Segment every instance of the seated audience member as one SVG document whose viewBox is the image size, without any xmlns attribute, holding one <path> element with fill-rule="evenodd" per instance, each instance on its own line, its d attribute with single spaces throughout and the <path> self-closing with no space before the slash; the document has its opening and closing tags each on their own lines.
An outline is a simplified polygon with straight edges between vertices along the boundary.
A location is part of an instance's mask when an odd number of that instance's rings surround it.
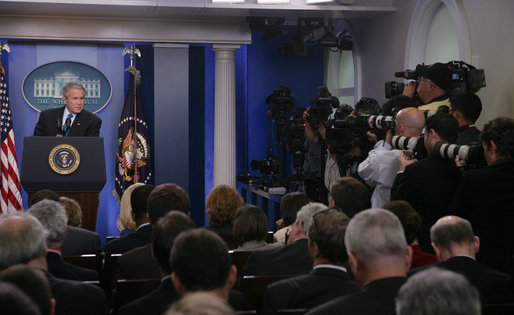
<svg viewBox="0 0 514 315">
<path fill-rule="evenodd" d="M 307 275 L 287 279 L 272 283 L 266 288 L 263 304 L 262 314 L 277 314 L 278 309 L 309 309 L 346 294 L 358 291 L 359 287 L 349 276 L 345 267 L 348 257 L 344 243 L 344 235 L 350 219 L 343 213 L 334 209 L 328 209 L 314 214 L 308 231 L 309 251 L 313 259 L 313 270 Z"/>
<path fill-rule="evenodd" d="M 179 294 L 184 295 L 194 292 L 203 291 L 208 292 L 228 302 L 236 310 L 242 307 L 243 295 L 231 290 L 235 283 L 237 275 L 237 270 L 235 266 L 231 264 L 231 259 L 229 255 L 227 245 L 217 234 L 206 229 L 192 229 L 181 233 L 175 240 L 169 258 L 172 270 L 172 281 L 175 288 Z"/>
<path fill-rule="evenodd" d="M 60 198 L 59 196 L 59 201 L 64 207 L 66 211 L 68 219 L 68 225 L 71 226 L 77 227 L 81 227 L 82 223 L 82 211 L 80 206 L 78 202 L 73 199 L 66 197 L 61 196 Z"/>
<path fill-rule="evenodd" d="M 48 271 L 53 275 L 58 278 L 83 281 L 95 281 L 99 280 L 98 273 L 92 270 L 80 267 L 66 262 L 62 257 L 62 250 L 65 236 L 67 229 L 67 215 L 63 206 L 58 202 L 50 200 L 43 200 L 38 202 L 29 208 L 28 213 L 38 219 L 47 232 L 46 237 L 47 249 L 46 260 L 48 267 Z"/>
<path fill-rule="evenodd" d="M 391 144 L 392 135 L 389 130 L 386 134 L 386 139 L 376 143 L 373 150 L 369 151 L 367 158 L 359 164 L 358 169 L 359 176 L 365 181 L 367 185 L 374 188 L 371 198 L 371 206 L 375 208 L 382 207 L 386 203 L 390 201 L 392 187 L 397 173 L 399 169 L 399 157 L 402 151 L 396 149 L 392 149 Z M 423 112 L 416 108 L 410 107 L 399 111 L 395 118 L 395 133 L 397 136 L 414 137 L 418 137 L 421 133 L 425 124 L 425 118 Z"/>
<path fill-rule="evenodd" d="M 357 213 L 370 207 L 370 196 L 369 189 L 362 183 L 352 177 L 342 177 L 332 184 L 330 188 L 330 192 L 329 207 L 339 209 L 351 218 Z"/>
<path fill-rule="evenodd" d="M 80 227 L 68 226 L 67 232 L 64 241 L 62 252 L 63 256 L 69 256 L 87 254 L 92 254 L 96 253 L 100 246 L 100 236 L 96 233 Z M 51 190 L 44 189 L 35 193 L 30 201 L 29 207 L 42 200 L 50 200 L 60 202 L 60 198 L 58 194 Z"/>
<path fill-rule="evenodd" d="M 511 282 L 511 276 L 476 262 L 475 255 L 478 251 L 480 246 L 480 242 L 478 237 L 474 235 L 473 230 L 470 223 L 466 220 L 456 216 L 447 216 L 438 220 L 432 228 L 431 233 L 432 245 L 441 262 L 434 265 L 434 266 L 457 272 L 463 275 L 477 288 L 484 303 L 494 303 L 511 301 L 512 295 L 510 288 Z M 414 269 L 409 273 L 416 273 L 423 268 Z"/>
<path fill-rule="evenodd" d="M 109 254 L 119 254 L 125 253 L 133 249 L 150 243 L 151 241 L 152 227 L 149 221 L 149 218 L 147 214 L 147 200 L 150 194 L 156 188 L 152 185 L 142 185 L 144 186 L 139 186 L 134 189 L 131 194 L 132 218 L 136 222 L 137 228 L 135 233 L 129 233 L 124 236 L 109 242 L 105 246 L 105 252 Z"/>
<path fill-rule="evenodd" d="M 177 210 L 189 216 L 190 200 L 186 192 L 179 186 L 175 184 L 168 183 L 157 186 L 150 194 L 147 199 L 138 197 L 139 187 L 132 194 L 133 198 L 141 199 L 145 199 L 148 209 L 148 216 L 150 227 L 169 212 L 173 210 Z M 161 278 L 157 262 L 152 254 L 152 247 L 151 243 L 135 248 L 125 253 L 118 258 L 117 263 L 118 278 L 132 279 L 151 278 Z M 133 209 L 139 207 L 135 204 L 133 204 Z M 133 234 L 126 237 L 133 237 Z"/>
<path fill-rule="evenodd" d="M 426 120 L 424 144 L 429 157 L 419 161 L 412 159 L 404 152 L 399 157 L 399 171 L 395 179 L 391 192 L 391 200 L 404 200 L 410 203 L 420 216 L 422 220 L 423 227 L 418 240 L 423 251 L 432 253 L 429 234 L 430 227 L 442 216 L 449 214 L 449 207 L 457 191 L 458 184 L 462 176 L 462 172 L 458 168 L 452 159 L 445 159 L 436 155 L 433 149 L 437 142 L 455 143 L 457 138 L 458 124 L 455 118 L 449 114 L 443 113 L 437 113 Z"/>
<path fill-rule="evenodd" d="M 233 217 L 237 209 L 243 205 L 244 201 L 237 191 L 232 187 L 228 185 L 218 185 L 213 188 L 207 197 L 206 202 L 209 226 L 207 228 L 216 233 L 231 233 L 233 228 Z"/>
<path fill-rule="evenodd" d="M 399 219 L 403 228 L 407 242 L 412 249 L 412 259 L 411 268 L 419 267 L 436 263 L 439 261 L 436 256 L 422 251 L 417 240 L 422 225 L 420 216 L 408 202 L 399 200 L 390 202 L 384 205 L 384 208 L 394 213 Z"/>
<path fill-rule="evenodd" d="M 354 277 L 362 289 L 360 292 L 352 293 L 323 304 L 311 310 L 307 314 L 395 314 L 395 298 L 399 288 L 406 282 L 406 272 L 410 265 L 412 251 L 407 244 L 401 223 L 396 216 L 389 211 L 382 209 L 370 209 L 358 213 L 351 219 L 345 234 L 345 243 Z"/>
<path fill-rule="evenodd" d="M 11 283 L 20 289 L 31 298 L 38 308 L 41 314 L 42 315 L 47 315 L 54 314 L 55 308 L 55 299 L 53 298 L 49 283 L 43 272 L 39 269 L 20 264 L 9 267 L 0 273 L 0 281 Z"/>
<path fill-rule="evenodd" d="M 130 186 L 126 188 L 122 195 L 119 203 L 120 207 L 120 213 L 116 223 L 118 228 L 120 232 L 120 237 L 128 234 L 135 233 L 137 228 L 137 225 L 133 218 L 133 214 L 131 202 L 131 196 L 134 189 L 141 186 L 146 185 L 142 183 L 135 183 Z"/>
<path fill-rule="evenodd" d="M 19 315 L 40 315 L 41 313 L 36 305 L 27 294 L 13 284 L 2 282 L 0 282 L 0 314 Z"/>
<path fill-rule="evenodd" d="M 287 243 L 286 236 L 291 228 L 296 218 L 296 214 L 300 209 L 302 207 L 310 202 L 309 198 L 305 194 L 301 192 L 292 192 L 288 193 L 281 197 L 280 202 L 280 211 L 282 218 L 276 222 L 277 228 L 277 232 L 274 233 L 274 241 L 278 243 L 283 245 Z"/>
<path fill-rule="evenodd" d="M 274 249 L 255 251 L 249 255 L 247 263 L 243 268 L 243 275 L 273 275 L 296 274 L 308 274 L 312 269 L 312 259 L 309 254 L 308 240 L 307 238 L 308 228 L 312 218 L 313 214 L 320 210 L 326 209 L 326 205 L 319 203 L 309 203 L 301 208 L 298 214 L 289 234 L 288 244 Z"/>
<path fill-rule="evenodd" d="M 514 230 L 511 225 L 514 220 L 514 162 L 514 118 L 499 117 L 488 122 L 481 133 L 480 139 L 484 152 L 484 156 L 488 167 L 466 171 L 453 206 L 453 213 L 469 220 L 476 234 L 480 237 L 481 249 L 477 256 L 478 261 L 495 269 L 510 274 L 514 274 L 512 257 L 514 256 Z"/>
<path fill-rule="evenodd" d="M 185 296 L 172 306 L 168 310 L 164 315 L 234 315 L 235 313 L 227 303 L 222 299 L 212 294 L 205 292 L 194 292 Z"/>
<path fill-rule="evenodd" d="M 398 315 L 423 315 L 427 314 L 450 315 L 481 315 L 481 309 L 480 300 L 477 290 L 461 275 L 457 273 L 437 268 L 430 268 L 409 278 L 407 282 L 400 288 L 396 301 L 396 310 Z"/>
<path fill-rule="evenodd" d="M 266 239 L 268 232 L 268 222 L 266 214 L 257 206 L 247 204 L 238 208 L 234 216 L 234 225 L 233 229 L 234 239 L 237 245 L 236 251 L 247 251 L 268 249 L 280 246 L 280 244 L 267 244 Z"/>
<path fill-rule="evenodd" d="M 188 216 L 181 212 L 177 211 L 171 211 L 157 221 L 154 225 L 152 240 L 152 251 L 159 268 L 161 277 L 161 286 L 149 294 L 134 301 L 120 308 L 118 314 L 122 315 L 137 314 L 145 314 L 149 315 L 156 314 L 163 314 L 172 302 L 180 298 L 171 281 L 171 277 L 172 269 L 170 265 L 169 258 L 175 238 L 183 231 L 196 228 L 195 224 Z"/>
<path fill-rule="evenodd" d="M 80 314 L 88 315 L 93 314 L 108 314 L 107 300 L 102 289 L 95 285 L 84 283 L 79 281 L 60 279 L 55 277 L 48 272 L 45 255 L 47 250 L 46 245 L 46 231 L 40 222 L 34 217 L 28 214 L 21 213 L 6 215 L 0 215 L 0 270 L 16 264 L 25 264 L 43 271 L 50 284 L 52 295 L 56 302 L 55 315 Z"/>
<path fill-rule="evenodd" d="M 450 113 L 457 119 L 459 128 L 456 144 L 463 145 L 470 145 L 479 143 L 480 130 L 476 129 L 475 123 L 481 114 L 482 106 L 481 100 L 475 93 L 469 92 L 464 92 L 450 98 Z"/>
</svg>

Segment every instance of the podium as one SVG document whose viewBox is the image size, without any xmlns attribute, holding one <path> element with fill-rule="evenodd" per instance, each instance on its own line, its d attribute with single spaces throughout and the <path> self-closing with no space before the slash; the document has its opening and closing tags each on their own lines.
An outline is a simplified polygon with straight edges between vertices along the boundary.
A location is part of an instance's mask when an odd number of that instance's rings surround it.
<svg viewBox="0 0 514 315">
<path fill-rule="evenodd" d="M 21 183 L 28 194 L 29 201 L 35 193 L 42 189 L 49 189 L 55 191 L 61 196 L 65 196 L 76 200 L 81 206 L 83 215 L 82 226 L 88 230 L 95 231 L 99 198 L 99 193 L 103 188 L 106 181 L 103 137 L 24 137 L 22 164 L 20 177 Z"/>
</svg>

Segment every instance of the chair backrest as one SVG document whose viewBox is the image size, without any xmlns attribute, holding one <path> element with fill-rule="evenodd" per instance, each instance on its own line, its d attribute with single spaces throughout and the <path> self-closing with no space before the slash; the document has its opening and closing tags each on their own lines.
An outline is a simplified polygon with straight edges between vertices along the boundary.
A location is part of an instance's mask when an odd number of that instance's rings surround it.
<svg viewBox="0 0 514 315">
<path fill-rule="evenodd" d="M 227 245 L 229 250 L 231 250 L 237 248 L 236 242 L 235 241 L 234 236 L 232 232 L 220 232 L 218 233 L 217 233 L 225 242 Z"/>
<path fill-rule="evenodd" d="M 273 243 L 274 241 L 274 233 L 276 232 L 272 231 L 268 231 L 266 237 L 266 242 L 269 243 Z"/>
<path fill-rule="evenodd" d="M 242 274 L 242 270 L 243 266 L 247 263 L 249 255 L 253 252 L 251 251 L 237 251 L 231 250 L 230 249 L 229 254 L 231 258 L 232 264 L 236 266 L 238 274 L 238 279 Z"/>
<path fill-rule="evenodd" d="M 509 314 L 510 315 L 514 314 L 514 303 L 508 303 L 504 304 L 482 304 L 482 315 L 505 315 Z"/>
<path fill-rule="evenodd" d="M 111 241 L 119 238 L 121 236 L 106 236 L 106 243 L 110 242 Z"/>
<path fill-rule="evenodd" d="M 309 310 L 305 309 L 280 309 L 276 311 L 278 312 L 276 313 L 280 314 L 297 315 L 302 315 L 304 314 Z"/>
<path fill-rule="evenodd" d="M 63 259 L 67 262 L 77 266 L 93 270 L 98 272 L 101 270 L 102 266 L 102 262 L 99 257 L 95 254 L 83 254 L 85 255 L 69 256 L 63 256 Z"/>
<path fill-rule="evenodd" d="M 241 289 L 244 295 L 244 308 L 250 310 L 254 309 L 259 310 L 261 309 L 264 295 L 267 286 L 273 282 L 278 281 L 289 278 L 298 276 L 300 275 L 274 275 L 264 276 L 258 275 L 260 276 L 244 276 L 241 280 Z"/>
<path fill-rule="evenodd" d="M 161 280 L 159 279 L 144 279 L 128 280 L 122 279 L 117 281 L 113 293 L 113 307 L 115 310 L 128 303 L 140 297 L 144 296 L 148 294 L 159 287 Z"/>
</svg>

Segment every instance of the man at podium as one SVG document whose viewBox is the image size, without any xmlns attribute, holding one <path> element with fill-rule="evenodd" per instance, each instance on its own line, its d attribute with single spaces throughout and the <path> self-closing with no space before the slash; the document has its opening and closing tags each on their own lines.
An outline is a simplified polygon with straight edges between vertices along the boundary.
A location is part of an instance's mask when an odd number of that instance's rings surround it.
<svg viewBox="0 0 514 315">
<path fill-rule="evenodd" d="M 95 115 L 85 110 L 84 111 L 85 97 L 85 88 L 80 84 L 74 82 L 70 82 L 63 87 L 63 101 L 65 106 L 58 108 L 51 109 L 41 112 L 37 123 L 34 130 L 34 136 L 88 136 L 95 137 L 99 136 L 102 120 Z"/>
</svg>

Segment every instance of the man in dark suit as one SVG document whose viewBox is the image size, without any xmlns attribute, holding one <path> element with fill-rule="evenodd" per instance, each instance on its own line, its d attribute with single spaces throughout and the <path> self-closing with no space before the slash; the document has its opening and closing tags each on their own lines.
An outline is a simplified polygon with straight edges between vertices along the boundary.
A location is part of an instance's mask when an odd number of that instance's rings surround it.
<svg viewBox="0 0 514 315">
<path fill-rule="evenodd" d="M 90 136 L 95 137 L 99 136 L 100 129 L 102 121 L 95 115 L 84 110 L 85 98 L 85 88 L 78 83 L 70 82 L 63 87 L 63 101 L 65 106 L 58 108 L 46 110 L 41 113 L 34 130 L 34 136 Z"/>
<path fill-rule="evenodd" d="M 336 298 L 360 290 L 357 284 L 348 274 L 345 267 L 348 257 L 344 243 L 344 236 L 349 219 L 347 215 L 335 209 L 330 209 L 314 214 L 310 224 L 308 236 L 309 242 L 309 251 L 313 258 L 313 270 L 307 275 L 287 279 L 273 283 L 267 287 L 264 297 L 262 314 L 277 314 L 278 309 L 309 309 Z"/>
<path fill-rule="evenodd" d="M 45 254 L 47 250 L 46 245 L 46 241 L 45 230 L 41 223 L 33 216 L 21 212 L 21 213 L 0 216 L 0 270 L 16 264 L 27 264 L 32 267 L 41 269 L 49 281 L 53 297 L 56 301 L 55 315 L 80 314 L 108 314 L 107 300 L 104 293 L 100 287 L 78 281 L 61 279 L 55 277 L 47 271 Z"/>
<path fill-rule="evenodd" d="M 204 291 L 212 294 L 228 302 L 229 305 L 236 310 L 242 309 L 243 303 L 243 298 L 242 294 L 231 289 L 235 283 L 237 275 L 237 268 L 232 264 L 226 243 L 217 234 L 206 229 L 191 229 L 181 233 L 174 241 L 169 259 L 171 267 L 173 271 L 171 279 L 176 290 L 179 294 L 184 295 L 194 292 Z"/>
<path fill-rule="evenodd" d="M 444 159 L 438 156 L 433 148 L 439 142 L 455 143 L 457 138 L 458 126 L 457 120 L 449 114 L 443 113 L 437 113 L 426 120 L 424 144 L 429 156 L 421 161 L 410 159 L 404 151 L 399 158 L 399 171 L 394 182 L 391 193 L 391 200 L 404 200 L 410 203 L 421 217 L 423 226 L 418 239 L 422 250 L 429 253 L 433 251 L 430 244 L 429 230 L 436 220 L 450 213 L 448 209 L 455 196 L 462 173 L 451 159 Z"/>
<path fill-rule="evenodd" d="M 131 196 L 132 216 L 137 225 L 137 229 L 135 233 L 129 234 L 108 242 L 105 246 L 105 252 L 108 254 L 119 254 L 125 253 L 131 250 L 148 244 L 151 242 L 152 226 L 149 221 L 149 217 L 147 211 L 147 202 L 149 196 L 155 187 L 151 185 L 138 186 L 132 193 Z"/>
<path fill-rule="evenodd" d="M 514 219 L 514 119 L 501 117 L 492 120 L 485 125 L 481 134 L 480 140 L 484 149 L 484 156 L 488 167 L 466 171 L 463 176 L 460 188 L 453 206 L 453 213 L 469 220 L 472 225 L 476 235 L 480 237 L 481 249 L 477 256 L 478 261 L 495 269 L 513 275 L 512 258 L 514 254 L 514 230 L 512 226 Z"/>
<path fill-rule="evenodd" d="M 153 255 L 158 263 L 160 269 L 161 281 L 160 287 L 149 294 L 130 303 L 124 306 L 120 309 L 118 314 L 122 315 L 139 314 L 163 314 L 172 302 L 178 300 L 180 296 L 173 286 L 171 279 L 172 270 L 169 259 L 174 240 L 180 232 L 197 227 L 195 224 L 187 215 L 178 211 L 171 211 L 159 220 L 154 226 L 152 241 Z M 141 266 L 140 269 L 145 269 L 145 266 Z"/>
<path fill-rule="evenodd" d="M 463 275 L 478 289 L 483 303 L 498 303 L 511 301 L 512 295 L 510 288 L 511 283 L 511 279 L 510 275 L 495 270 L 476 261 L 475 254 L 479 251 L 480 241 L 478 237 L 474 235 L 472 227 L 469 221 L 456 216 L 446 216 L 439 219 L 431 229 L 431 233 L 432 245 L 437 255 L 441 261 L 433 266 L 457 272 Z M 413 274 L 422 270 L 426 269 L 426 266 L 410 270 L 409 274 Z"/>
<path fill-rule="evenodd" d="M 98 233 L 81 228 L 68 225 L 68 227 L 64 241 L 62 252 L 62 256 L 70 256 L 86 254 L 95 254 L 100 247 L 100 237 Z M 60 197 L 56 192 L 47 189 L 43 189 L 36 192 L 31 199 L 29 203 L 29 207 L 40 201 L 45 199 L 60 202 Z"/>
<path fill-rule="evenodd" d="M 29 208 L 28 213 L 39 220 L 47 232 L 47 252 L 46 259 L 48 267 L 48 271 L 54 276 L 58 278 L 83 281 L 95 281 L 99 280 L 98 273 L 92 270 L 80 267 L 66 262 L 62 257 L 62 249 L 65 236 L 67 229 L 67 215 L 63 206 L 58 202 L 46 199 L 36 203 Z"/>
<path fill-rule="evenodd" d="M 479 97 L 474 92 L 466 92 L 455 95 L 450 98 L 450 113 L 457 119 L 459 127 L 458 138 L 457 136 L 456 144 L 463 145 L 469 145 L 478 144 L 480 132 L 475 125 L 476 120 L 479 118 L 482 110 L 482 103 Z"/>
<path fill-rule="evenodd" d="M 351 293 L 321 305 L 311 310 L 307 314 L 374 314 L 395 315 L 395 298 L 399 288 L 406 282 L 406 272 L 410 265 L 412 252 L 406 241 L 403 229 L 399 220 L 394 214 L 387 210 L 381 209 L 369 209 L 358 213 L 351 219 L 345 234 L 345 243 L 349 258 L 350 265 L 356 280 L 362 288 L 361 292 Z"/>
<path fill-rule="evenodd" d="M 274 275 L 297 274 L 308 274 L 312 269 L 312 259 L 309 254 L 307 234 L 309 225 L 311 221 L 313 214 L 320 210 L 326 209 L 326 205 L 319 203 L 309 203 L 301 208 L 297 213 L 296 221 L 294 222 L 290 231 L 287 245 L 272 249 L 253 251 L 248 258 L 247 264 L 243 268 L 243 275 Z"/>
</svg>

